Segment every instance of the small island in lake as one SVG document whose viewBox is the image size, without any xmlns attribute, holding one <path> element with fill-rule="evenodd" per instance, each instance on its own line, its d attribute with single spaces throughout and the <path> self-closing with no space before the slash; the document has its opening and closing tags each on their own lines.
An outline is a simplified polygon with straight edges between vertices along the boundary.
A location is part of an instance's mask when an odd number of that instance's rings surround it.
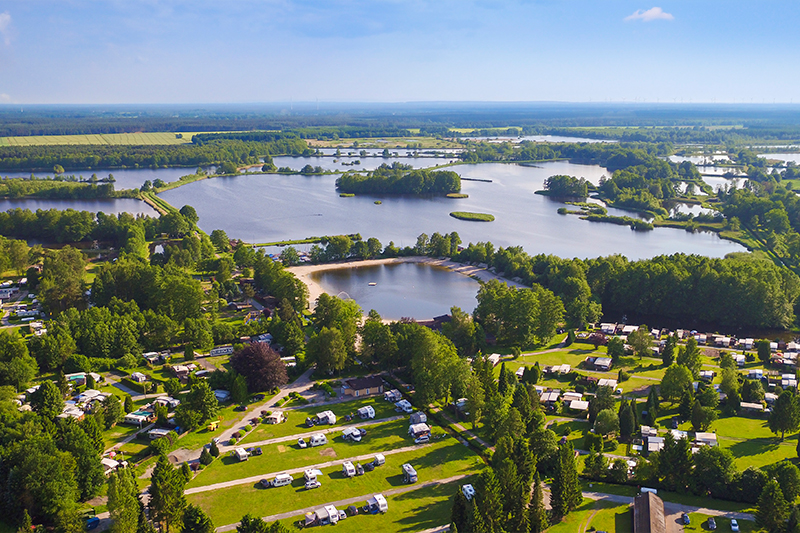
<svg viewBox="0 0 800 533">
<path fill-rule="evenodd" d="M 495 220 L 494 216 L 490 214 L 482 213 L 464 212 L 459 211 L 455 212 L 451 212 L 450 216 L 458 219 L 472 221 L 479 221 L 490 222 Z"/>
<path fill-rule="evenodd" d="M 384 164 L 366 175 L 357 173 L 347 173 L 336 180 L 336 188 L 342 193 L 353 193 L 412 194 L 416 195 L 425 194 L 447 194 L 460 192 L 461 184 L 460 176 L 456 172 L 450 171 L 434 171 L 422 169 L 415 169 L 410 165 L 406 165 L 395 162 L 391 165 Z"/>
</svg>

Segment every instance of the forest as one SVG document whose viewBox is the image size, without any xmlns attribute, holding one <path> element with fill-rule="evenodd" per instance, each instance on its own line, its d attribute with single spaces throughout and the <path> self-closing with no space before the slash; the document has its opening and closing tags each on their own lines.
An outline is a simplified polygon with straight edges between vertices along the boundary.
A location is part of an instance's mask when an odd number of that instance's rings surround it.
<svg viewBox="0 0 800 533">
<path fill-rule="evenodd" d="M 57 165 L 67 170 L 71 169 L 160 167 L 173 166 L 193 167 L 229 161 L 234 164 L 252 164 L 260 162 L 260 158 L 265 158 L 271 164 L 271 155 L 302 155 L 311 152 L 304 141 L 295 137 L 264 142 L 233 139 L 211 139 L 194 144 L 167 146 L 52 145 L 30 146 L 0 146 L 0 170 L 53 170 Z"/>
</svg>

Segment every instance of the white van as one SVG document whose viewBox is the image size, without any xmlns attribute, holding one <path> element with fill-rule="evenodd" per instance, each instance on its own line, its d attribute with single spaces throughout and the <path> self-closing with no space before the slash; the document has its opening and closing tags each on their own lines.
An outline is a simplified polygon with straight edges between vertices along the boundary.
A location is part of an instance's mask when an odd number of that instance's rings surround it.
<svg viewBox="0 0 800 533">
<path fill-rule="evenodd" d="M 327 444 L 327 438 L 324 434 L 320 433 L 319 434 L 315 434 L 310 437 L 309 442 L 311 447 L 319 446 Z"/>
<path fill-rule="evenodd" d="M 373 465 L 376 466 L 380 466 L 384 464 L 385 464 L 385 456 L 382 454 L 376 454 L 376 455 L 373 461 Z"/>
<path fill-rule="evenodd" d="M 279 474 L 272 480 L 271 485 L 273 487 L 278 487 L 282 486 L 289 485 L 293 482 L 293 477 L 288 474 Z"/>
<path fill-rule="evenodd" d="M 345 477 L 354 477 L 356 474 L 356 470 L 352 462 L 348 461 L 345 461 L 342 465 L 342 470 Z"/>
</svg>

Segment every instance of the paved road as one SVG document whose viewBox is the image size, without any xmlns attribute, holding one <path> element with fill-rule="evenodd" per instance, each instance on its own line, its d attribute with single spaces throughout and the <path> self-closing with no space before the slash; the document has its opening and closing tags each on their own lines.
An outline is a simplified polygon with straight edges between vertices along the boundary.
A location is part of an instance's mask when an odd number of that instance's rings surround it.
<svg viewBox="0 0 800 533">
<path fill-rule="evenodd" d="M 315 506 L 279 514 L 263 517 L 263 520 L 270 522 L 296 517 L 315 510 L 327 505 L 332 505 L 338 508 L 361 503 L 373 496 L 369 494 L 343 500 L 320 504 Z M 460 475 L 419 484 L 410 485 L 382 492 L 383 496 L 390 496 L 415 490 L 452 482 L 468 477 L 467 475 Z M 215 528 L 218 533 L 235 530 L 238 523 Z M 436 527 L 435 531 L 444 531 Z"/>
<path fill-rule="evenodd" d="M 245 447 L 264 446 L 283 442 L 296 441 L 300 438 L 307 438 L 318 433 L 327 434 L 338 432 L 348 427 L 365 427 L 398 420 L 405 418 L 404 414 L 381 419 L 369 420 L 361 420 L 346 424 L 331 427 L 324 429 L 317 427 L 313 430 L 303 433 L 289 435 L 253 442 L 241 443 L 237 445 L 231 446 L 224 445 L 219 447 L 221 452 L 229 451 L 237 447 Z"/>
<path fill-rule="evenodd" d="M 753 514 L 731 511 L 725 511 L 681 504 L 670 502 L 665 502 L 665 512 L 668 505 L 670 514 L 691 513 L 698 513 L 713 516 L 725 517 L 740 520 L 754 520 L 755 518 Z M 583 497 L 594 500 L 602 500 L 620 504 L 633 504 L 633 497 L 595 492 L 583 492 Z"/>
<path fill-rule="evenodd" d="M 298 468 L 282 470 L 219 483 L 186 489 L 185 494 L 192 494 L 211 491 L 241 485 L 250 484 L 254 484 L 265 478 L 270 478 L 280 473 L 289 473 L 287 474 L 301 473 L 308 469 L 321 469 L 342 464 L 345 461 L 350 461 L 354 463 L 373 459 L 376 454 L 372 453 L 348 458 L 340 458 L 330 461 L 313 465 L 309 465 Z M 392 450 L 381 452 L 384 456 L 388 456 L 431 446 L 431 444 L 421 445 L 408 446 Z"/>
</svg>

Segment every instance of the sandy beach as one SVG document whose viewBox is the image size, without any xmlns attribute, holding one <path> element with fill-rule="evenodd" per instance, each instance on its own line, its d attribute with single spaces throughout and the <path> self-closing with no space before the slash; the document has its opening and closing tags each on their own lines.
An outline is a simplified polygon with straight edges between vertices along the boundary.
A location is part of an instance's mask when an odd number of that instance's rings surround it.
<svg viewBox="0 0 800 533">
<path fill-rule="evenodd" d="M 290 267 L 286 269 L 292 273 L 308 287 L 310 306 L 313 310 L 317 299 L 324 291 L 323 287 L 310 276 L 314 273 L 322 271 L 355 268 L 379 265 L 402 263 L 423 263 L 446 268 L 456 273 L 471 277 L 486 282 L 495 279 L 518 288 L 524 288 L 528 286 L 501 277 L 486 269 L 481 267 L 453 262 L 449 260 L 432 258 L 424 256 L 412 256 L 395 258 L 353 261 L 315 265 L 305 265 Z"/>
</svg>

